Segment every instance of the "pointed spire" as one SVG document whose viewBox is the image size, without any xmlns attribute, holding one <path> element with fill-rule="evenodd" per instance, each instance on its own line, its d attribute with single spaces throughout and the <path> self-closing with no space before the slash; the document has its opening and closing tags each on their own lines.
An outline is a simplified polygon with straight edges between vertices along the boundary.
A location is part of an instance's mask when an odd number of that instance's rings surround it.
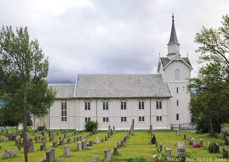
<svg viewBox="0 0 229 162">
<path fill-rule="evenodd" d="M 179 44 L 177 37 L 176 32 L 174 21 L 174 15 L 172 12 L 172 25 L 170 39 L 168 44 Z"/>
</svg>

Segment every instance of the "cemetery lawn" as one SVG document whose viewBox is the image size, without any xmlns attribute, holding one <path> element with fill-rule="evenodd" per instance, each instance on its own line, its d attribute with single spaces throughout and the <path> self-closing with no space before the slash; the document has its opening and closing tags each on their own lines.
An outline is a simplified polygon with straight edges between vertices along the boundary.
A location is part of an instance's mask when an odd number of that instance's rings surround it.
<svg viewBox="0 0 229 162">
<path fill-rule="evenodd" d="M 101 143 L 101 139 L 107 136 L 107 131 L 101 131 L 95 135 L 87 137 L 87 142 L 92 139 L 94 143 L 96 137 L 99 137 L 99 144 L 93 144 L 93 146 L 88 146 L 86 150 L 78 151 L 74 151 L 77 147 L 77 142 L 73 142 L 73 138 L 79 136 L 85 137 L 89 132 L 84 132 L 74 136 L 70 136 L 71 140 L 70 144 L 67 144 L 67 139 L 64 140 L 64 145 L 62 146 L 52 147 L 52 141 L 49 141 L 48 133 L 45 133 L 46 139 L 46 149 L 40 152 L 40 147 L 41 143 L 35 143 L 34 136 L 41 136 L 40 132 L 35 134 L 36 135 L 29 134 L 29 138 L 32 138 L 34 143 L 34 152 L 28 154 L 29 161 L 33 162 L 37 162 L 45 156 L 48 149 L 54 148 L 55 150 L 56 159 L 55 162 L 90 162 L 93 156 L 99 156 L 99 160 L 103 162 L 104 156 L 104 150 L 111 149 L 113 161 L 127 161 L 131 158 L 143 158 L 147 161 L 153 161 L 152 157 L 157 149 L 156 146 L 150 143 L 150 134 L 146 131 L 135 131 L 133 136 L 129 135 L 123 147 L 119 148 L 117 155 L 113 155 L 113 150 L 118 141 L 124 138 L 128 131 L 116 131 L 108 140 Z M 176 136 L 176 132 L 166 131 L 154 131 L 154 133 L 158 142 L 158 149 L 161 142 L 163 149 L 163 153 L 166 147 L 172 148 L 172 155 L 175 155 L 176 142 L 183 141 L 186 145 L 186 152 L 190 152 L 193 156 L 192 161 L 206 161 L 212 159 L 212 161 L 217 161 L 214 159 L 222 158 L 223 155 L 222 150 L 223 147 L 227 147 L 229 150 L 229 146 L 221 146 L 224 145 L 224 140 L 211 138 L 208 134 L 197 134 L 189 132 L 180 132 L 180 136 Z M 0 159 L 0 161 L 7 162 L 23 162 L 24 160 L 23 148 L 19 151 L 15 145 L 15 141 L 8 141 L 4 142 L 0 142 L 0 146 L 3 146 L 0 150 L 1 157 L 6 149 L 13 150 L 17 150 L 17 156 L 6 159 Z M 207 142 L 218 142 L 220 145 L 220 154 L 210 154 L 207 149 Z M 196 144 L 199 144 L 200 139 L 203 139 L 203 143 L 204 147 L 200 148 L 194 148 L 188 145 L 188 141 L 189 135 L 195 138 Z M 70 151 L 70 155 L 68 158 L 64 158 L 64 147 L 65 145 L 69 145 Z M 54 139 L 59 142 L 58 138 L 63 136 L 63 134 L 56 135 L 55 133 Z M 183 134 L 186 134 L 186 140 L 183 139 Z M 18 134 L 17 138 L 21 137 Z M 1 140 L 3 137 L 1 135 Z"/>
</svg>

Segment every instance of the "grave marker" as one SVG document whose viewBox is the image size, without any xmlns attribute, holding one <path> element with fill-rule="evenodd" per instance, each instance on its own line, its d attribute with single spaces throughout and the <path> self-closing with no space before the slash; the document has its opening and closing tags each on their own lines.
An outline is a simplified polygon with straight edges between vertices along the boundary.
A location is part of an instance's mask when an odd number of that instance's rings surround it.
<svg viewBox="0 0 229 162">
<path fill-rule="evenodd" d="M 114 155 L 116 155 L 118 151 L 117 148 L 117 146 L 115 146 L 114 149 Z"/>
<path fill-rule="evenodd" d="M 176 156 L 178 156 L 186 152 L 185 143 L 183 142 L 177 142 L 176 145 Z"/>
<path fill-rule="evenodd" d="M 107 162 L 111 160 L 111 150 L 104 150 L 104 161 Z"/>
<path fill-rule="evenodd" d="M 64 157 L 69 157 L 69 146 L 67 144 L 64 148 Z"/>
<path fill-rule="evenodd" d="M 100 143 L 99 142 L 99 138 L 97 136 L 96 138 L 96 144 Z"/>
<path fill-rule="evenodd" d="M 55 149 L 49 149 L 46 153 L 46 160 L 47 162 L 51 162 L 55 160 Z"/>
<path fill-rule="evenodd" d="M 82 142 L 80 141 L 78 142 L 77 143 L 77 151 L 81 151 L 82 149 Z"/>
<path fill-rule="evenodd" d="M 225 146 L 223 149 L 223 158 L 228 159 L 228 150 Z"/>
<path fill-rule="evenodd" d="M 54 142 L 53 143 L 53 147 L 57 147 L 57 141 L 56 141 Z"/>
<path fill-rule="evenodd" d="M 171 153 L 171 148 L 166 147 L 165 151 L 168 159 L 172 158 L 171 157 L 172 151 Z"/>
<path fill-rule="evenodd" d="M 91 161 L 92 162 L 99 162 L 99 157 L 93 157 Z"/>
</svg>

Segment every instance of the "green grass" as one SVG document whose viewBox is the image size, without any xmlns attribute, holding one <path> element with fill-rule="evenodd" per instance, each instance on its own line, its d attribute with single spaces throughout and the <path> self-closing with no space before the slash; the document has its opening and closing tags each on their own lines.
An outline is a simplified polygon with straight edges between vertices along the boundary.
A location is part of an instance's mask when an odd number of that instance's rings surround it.
<svg viewBox="0 0 229 162">
<path fill-rule="evenodd" d="M 155 131 L 154 133 L 158 142 L 158 147 L 161 142 L 163 146 L 163 150 L 165 150 L 165 147 L 170 147 L 172 150 L 172 155 L 175 155 L 176 142 L 181 141 L 186 142 L 186 151 L 191 152 L 194 157 L 193 161 L 198 161 L 202 158 L 206 160 L 212 157 L 212 161 L 215 161 L 215 158 L 222 158 L 222 148 L 225 147 L 229 148 L 228 146 L 224 146 L 220 146 L 220 154 L 212 154 L 208 153 L 207 146 L 207 142 L 218 142 L 222 145 L 224 144 L 224 140 L 211 138 L 208 134 L 196 134 L 189 132 L 180 132 L 180 136 L 176 136 L 176 132 L 164 131 Z M 64 150 L 64 146 L 59 146 L 55 148 L 56 162 L 73 162 L 71 161 L 84 162 L 91 161 L 92 157 L 99 156 L 100 161 L 103 161 L 104 157 L 104 150 L 110 149 L 112 154 L 115 145 L 119 141 L 127 134 L 127 131 L 117 132 L 112 136 L 108 140 L 101 143 L 101 139 L 108 135 L 106 131 L 102 131 L 97 134 L 89 137 L 87 141 L 91 140 L 95 141 L 96 137 L 99 137 L 99 144 L 95 144 L 91 147 L 87 147 L 87 149 L 82 151 L 75 151 L 77 143 L 74 143 L 73 141 L 74 136 L 71 136 L 71 143 L 67 144 L 67 139 L 65 139 L 65 145 L 69 145 L 70 150 L 70 154 L 69 158 L 64 158 L 63 154 Z M 112 155 L 113 161 L 134 161 L 133 158 L 136 161 L 152 161 L 152 157 L 157 149 L 154 145 L 150 144 L 150 134 L 146 131 L 135 131 L 134 136 L 130 136 L 125 143 L 124 147 L 119 148 L 117 156 Z M 4 159 L 0 159 L 0 161 L 7 162 L 19 162 L 24 161 L 23 148 L 20 152 L 15 145 L 15 141 L 9 141 L 5 142 L 1 142 L 2 149 L 0 151 L 0 155 L 3 155 L 5 149 L 17 150 L 17 156 L 12 158 Z M 46 145 L 46 150 L 42 151 L 39 151 L 41 143 L 36 144 L 34 140 L 34 152 L 28 153 L 29 161 L 33 162 L 37 162 L 42 159 L 45 155 L 47 150 L 53 148 L 52 145 L 53 142 L 49 142 L 48 133 L 45 133 L 47 142 Z M 195 138 L 196 143 L 199 143 L 201 137 L 204 143 L 204 147 L 195 149 L 188 145 L 188 141 L 183 139 L 183 134 L 186 134 L 187 139 L 190 135 Z M 75 136 L 80 136 L 84 138 L 88 133 L 85 132 Z M 58 141 L 59 136 L 64 136 L 63 135 L 55 135 L 54 139 Z M 36 137 L 31 134 L 28 137 L 33 139 Z M 37 132 L 37 136 L 42 134 L 38 133 Z M 0 137 L 3 138 L 3 136 Z"/>
</svg>

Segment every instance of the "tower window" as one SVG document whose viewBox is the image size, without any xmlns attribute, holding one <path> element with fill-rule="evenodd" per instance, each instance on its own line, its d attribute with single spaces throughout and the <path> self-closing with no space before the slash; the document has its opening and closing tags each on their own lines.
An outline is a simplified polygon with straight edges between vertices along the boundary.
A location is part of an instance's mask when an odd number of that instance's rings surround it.
<svg viewBox="0 0 229 162">
<path fill-rule="evenodd" d="M 179 100 L 176 101 L 176 105 L 178 108 L 179 104 Z"/>
<path fill-rule="evenodd" d="M 103 102 L 103 110 L 108 110 L 108 102 Z"/>
<path fill-rule="evenodd" d="M 144 109 L 144 101 L 139 101 L 139 109 Z"/>
<path fill-rule="evenodd" d="M 156 109 L 162 109 L 162 102 L 160 101 L 156 101 Z"/>
<path fill-rule="evenodd" d="M 90 102 L 85 102 L 85 110 L 90 110 Z"/>
<path fill-rule="evenodd" d="M 177 69 L 175 71 L 175 80 L 179 80 L 180 78 L 180 71 L 181 70 Z"/>
<path fill-rule="evenodd" d="M 176 117 L 177 122 L 179 119 L 179 114 L 177 112 Z"/>
<path fill-rule="evenodd" d="M 122 101 L 121 104 L 121 110 L 126 110 L 126 101 Z"/>
<path fill-rule="evenodd" d="M 61 121 L 67 121 L 67 102 L 66 101 L 62 101 L 61 104 Z"/>
</svg>

